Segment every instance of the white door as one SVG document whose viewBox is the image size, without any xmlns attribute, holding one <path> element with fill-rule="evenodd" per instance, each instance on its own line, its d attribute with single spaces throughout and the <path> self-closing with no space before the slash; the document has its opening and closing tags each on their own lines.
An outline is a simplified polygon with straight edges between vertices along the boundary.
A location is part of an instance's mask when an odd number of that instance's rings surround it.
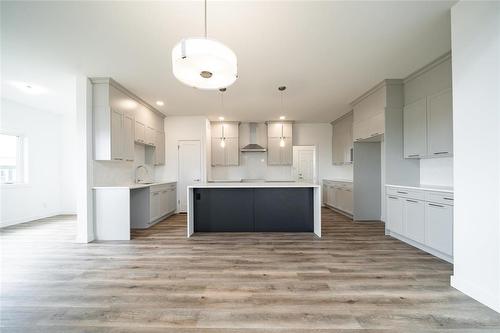
<svg viewBox="0 0 500 333">
<path fill-rule="evenodd" d="M 295 180 L 299 182 L 316 183 L 317 179 L 316 174 L 316 150 L 315 146 L 293 146 L 293 175 Z"/>
<path fill-rule="evenodd" d="M 179 141 L 178 146 L 178 192 L 179 212 L 187 212 L 187 187 L 199 183 L 201 180 L 201 148 L 200 141 L 190 140 Z"/>
</svg>

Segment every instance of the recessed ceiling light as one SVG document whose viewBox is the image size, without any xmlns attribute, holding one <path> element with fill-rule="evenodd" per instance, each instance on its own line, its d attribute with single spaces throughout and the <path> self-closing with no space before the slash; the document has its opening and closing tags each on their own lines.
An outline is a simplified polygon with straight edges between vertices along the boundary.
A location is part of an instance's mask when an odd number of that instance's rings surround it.
<svg viewBox="0 0 500 333">
<path fill-rule="evenodd" d="M 47 89 L 38 85 L 32 84 L 32 83 L 17 81 L 15 81 L 11 83 L 13 86 L 26 93 L 36 95 L 42 94 L 47 92 Z"/>
<path fill-rule="evenodd" d="M 222 121 L 224 120 L 224 117 L 220 116 L 222 117 L 219 117 L 219 120 Z"/>
<path fill-rule="evenodd" d="M 279 119 L 281 120 L 285 120 L 285 116 L 280 116 Z"/>
<path fill-rule="evenodd" d="M 164 102 L 160 100 L 158 100 L 157 102 L 156 100 L 156 105 L 160 106 L 164 106 Z"/>
</svg>

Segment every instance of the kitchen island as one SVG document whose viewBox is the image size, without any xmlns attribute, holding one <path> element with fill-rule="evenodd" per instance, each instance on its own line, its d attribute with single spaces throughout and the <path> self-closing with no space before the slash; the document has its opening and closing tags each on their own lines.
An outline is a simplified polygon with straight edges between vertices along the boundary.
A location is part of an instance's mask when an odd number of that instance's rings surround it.
<svg viewBox="0 0 500 333">
<path fill-rule="evenodd" d="M 207 183 L 188 186 L 187 197 L 188 208 L 187 215 L 187 236 L 189 237 L 196 232 L 310 232 L 321 238 L 321 187 L 315 184 L 288 182 L 263 182 L 261 183 Z"/>
</svg>

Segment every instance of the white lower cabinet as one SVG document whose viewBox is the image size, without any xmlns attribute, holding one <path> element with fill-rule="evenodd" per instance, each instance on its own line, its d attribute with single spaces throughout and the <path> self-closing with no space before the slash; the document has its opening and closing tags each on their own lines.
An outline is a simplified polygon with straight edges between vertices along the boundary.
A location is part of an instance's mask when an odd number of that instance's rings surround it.
<svg viewBox="0 0 500 333">
<path fill-rule="evenodd" d="M 404 233 L 408 238 L 412 239 L 421 243 L 425 243 L 425 203 L 422 201 L 410 199 L 405 199 L 404 204 Z"/>
<path fill-rule="evenodd" d="M 347 213 L 348 215 L 352 215 L 353 205 L 352 184 L 347 182 L 338 182 L 336 181 L 324 180 L 323 184 L 324 198 L 324 204 L 330 207 L 343 212 Z"/>
<path fill-rule="evenodd" d="M 167 215 L 175 212 L 177 206 L 176 197 L 176 183 L 166 184 L 151 186 L 150 189 L 150 224 Z"/>
<path fill-rule="evenodd" d="M 403 219 L 404 199 L 399 197 L 391 196 L 387 196 L 387 207 L 386 214 L 387 224 L 387 228 L 392 231 L 402 234 L 403 232 Z"/>
<path fill-rule="evenodd" d="M 388 186 L 386 191 L 388 194 L 386 197 L 386 227 L 388 234 L 406 242 L 452 263 L 453 257 L 453 193 L 421 189 Z"/>
<path fill-rule="evenodd" d="M 453 207 L 451 206 L 427 202 L 425 206 L 425 217 L 426 241 L 427 245 L 450 256 L 453 254 Z"/>
</svg>

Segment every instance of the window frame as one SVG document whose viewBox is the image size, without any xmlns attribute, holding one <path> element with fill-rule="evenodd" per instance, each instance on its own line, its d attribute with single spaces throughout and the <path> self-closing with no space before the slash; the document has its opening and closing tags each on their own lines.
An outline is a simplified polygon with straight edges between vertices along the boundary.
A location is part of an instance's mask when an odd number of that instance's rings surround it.
<svg viewBox="0 0 500 333">
<path fill-rule="evenodd" d="M 21 133 L 8 131 L 0 130 L 0 134 L 4 135 L 13 136 L 17 137 L 16 162 L 16 181 L 11 183 L 6 183 L 0 182 L 0 187 L 3 188 L 24 187 L 29 185 L 28 180 L 28 140 L 27 136 Z"/>
</svg>

